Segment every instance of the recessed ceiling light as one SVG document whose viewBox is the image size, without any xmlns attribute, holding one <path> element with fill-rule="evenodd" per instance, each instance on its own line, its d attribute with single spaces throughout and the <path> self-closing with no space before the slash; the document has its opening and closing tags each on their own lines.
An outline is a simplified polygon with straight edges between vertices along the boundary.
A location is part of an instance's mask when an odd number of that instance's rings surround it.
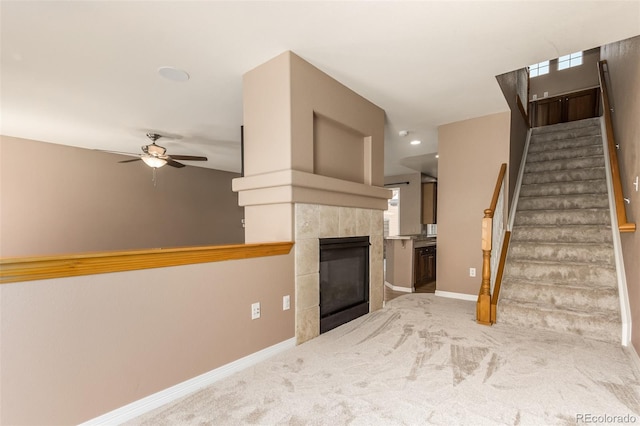
<svg viewBox="0 0 640 426">
<path fill-rule="evenodd" d="M 166 67 L 160 67 L 158 70 L 159 75 L 169 80 L 174 81 L 188 81 L 190 77 L 188 73 L 184 70 L 173 67 L 164 66 Z"/>
<path fill-rule="evenodd" d="M 438 159 L 439 157 L 438 153 L 437 155 L 436 153 L 435 158 Z"/>
<path fill-rule="evenodd" d="M 421 141 L 419 140 L 413 140 L 409 143 L 412 145 L 416 145 L 421 144 Z"/>
</svg>

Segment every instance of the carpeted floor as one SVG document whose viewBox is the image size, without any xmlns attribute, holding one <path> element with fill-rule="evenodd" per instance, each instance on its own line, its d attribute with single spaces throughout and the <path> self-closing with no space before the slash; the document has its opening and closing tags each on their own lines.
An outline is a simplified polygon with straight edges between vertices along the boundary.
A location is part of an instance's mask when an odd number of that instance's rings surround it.
<svg viewBox="0 0 640 426">
<path fill-rule="evenodd" d="M 627 416 L 640 424 L 640 371 L 629 352 L 618 345 L 550 331 L 533 330 L 498 324 L 492 327 L 479 326 L 474 322 L 475 303 L 415 293 L 399 297 L 387 303 L 384 309 L 362 317 L 282 354 L 218 382 L 192 395 L 146 414 L 129 423 L 133 425 L 242 425 L 246 424 L 329 425 L 517 424 L 526 425 L 583 423 L 588 420 L 611 420 L 613 416 Z"/>
</svg>

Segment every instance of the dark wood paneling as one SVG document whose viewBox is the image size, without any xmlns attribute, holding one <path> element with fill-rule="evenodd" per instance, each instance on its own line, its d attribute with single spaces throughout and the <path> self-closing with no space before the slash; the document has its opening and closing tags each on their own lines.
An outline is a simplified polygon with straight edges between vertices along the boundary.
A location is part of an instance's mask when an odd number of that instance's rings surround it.
<svg viewBox="0 0 640 426">
<path fill-rule="evenodd" d="M 532 122 L 534 127 L 549 125 L 565 122 L 580 120 L 595 117 L 599 115 L 599 92 L 598 88 L 594 88 L 560 96 L 542 99 L 531 102 L 530 109 L 532 112 Z"/>
</svg>

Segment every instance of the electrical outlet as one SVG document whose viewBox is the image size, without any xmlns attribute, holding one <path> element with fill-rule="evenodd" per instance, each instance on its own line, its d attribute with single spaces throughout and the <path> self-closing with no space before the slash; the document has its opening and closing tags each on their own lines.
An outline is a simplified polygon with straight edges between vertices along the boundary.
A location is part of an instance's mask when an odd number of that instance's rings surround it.
<svg viewBox="0 0 640 426">
<path fill-rule="evenodd" d="M 251 306 L 251 316 L 252 320 L 254 320 L 260 318 L 261 312 L 260 304 L 258 301 L 257 303 L 253 303 Z"/>
<path fill-rule="evenodd" d="M 290 308 L 290 296 L 288 295 L 284 296 L 283 297 L 283 310 L 289 310 Z"/>
<path fill-rule="evenodd" d="M 544 99 L 545 98 L 549 96 L 549 93 L 545 91 L 543 94 Z"/>
<path fill-rule="evenodd" d="M 469 276 L 472 277 L 476 277 L 476 268 L 469 268 Z"/>
</svg>

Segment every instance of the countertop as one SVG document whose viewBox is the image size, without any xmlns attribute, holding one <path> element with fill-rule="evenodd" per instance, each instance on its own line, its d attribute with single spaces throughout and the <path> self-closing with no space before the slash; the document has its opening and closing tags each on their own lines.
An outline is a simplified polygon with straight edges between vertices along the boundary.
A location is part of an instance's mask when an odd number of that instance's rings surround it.
<svg viewBox="0 0 640 426">
<path fill-rule="evenodd" d="M 413 247 L 417 248 L 436 245 L 436 241 L 437 241 L 436 237 L 431 236 L 419 235 L 404 235 L 402 236 L 391 236 L 385 237 L 385 239 L 392 240 L 397 240 L 406 241 L 410 240 L 413 241 Z"/>
</svg>

